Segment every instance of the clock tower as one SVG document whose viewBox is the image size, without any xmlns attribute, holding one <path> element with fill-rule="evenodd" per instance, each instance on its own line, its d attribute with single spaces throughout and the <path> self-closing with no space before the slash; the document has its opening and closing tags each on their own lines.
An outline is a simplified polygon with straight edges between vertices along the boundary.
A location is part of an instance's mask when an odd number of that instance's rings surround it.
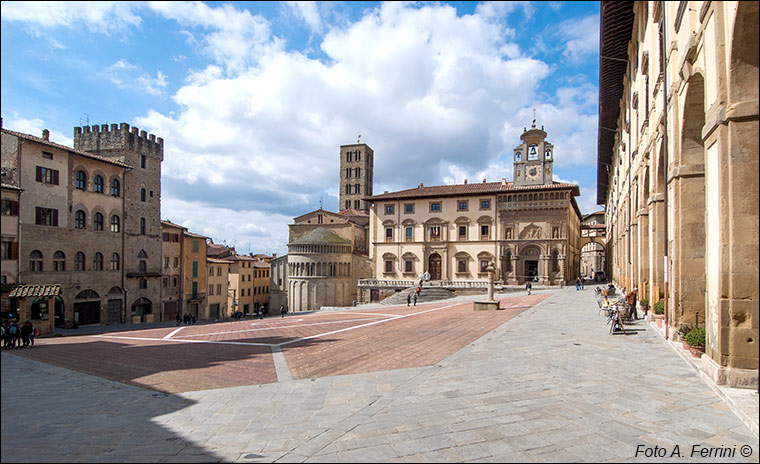
<svg viewBox="0 0 760 464">
<path fill-rule="evenodd" d="M 543 129 L 537 129 L 535 123 L 536 121 L 534 117 L 530 131 L 526 129 L 521 136 L 522 144 L 518 145 L 514 150 L 514 186 L 521 186 L 551 184 L 553 181 L 552 173 L 553 159 L 553 145 L 545 141 L 547 134 Z"/>
</svg>

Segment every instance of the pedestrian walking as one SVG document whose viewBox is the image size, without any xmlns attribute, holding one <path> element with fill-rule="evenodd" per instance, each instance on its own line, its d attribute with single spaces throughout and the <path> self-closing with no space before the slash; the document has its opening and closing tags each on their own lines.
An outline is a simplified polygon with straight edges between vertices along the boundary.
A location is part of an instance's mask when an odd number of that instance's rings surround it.
<svg viewBox="0 0 760 464">
<path fill-rule="evenodd" d="M 418 286 L 416 290 L 416 296 L 421 296 L 421 292 L 422 288 L 421 286 Z"/>
<path fill-rule="evenodd" d="M 411 293 L 410 291 L 407 295 L 407 306 L 409 307 L 411 303 Z"/>
<path fill-rule="evenodd" d="M 10 349 L 15 348 L 20 336 L 19 327 L 15 321 L 11 321 L 9 328 L 9 345 Z"/>
<path fill-rule="evenodd" d="M 191 319 L 191 323 L 194 324 L 195 324 L 197 320 L 195 315 L 191 315 L 190 317 Z"/>
<path fill-rule="evenodd" d="M 526 284 L 526 289 L 528 293 L 528 295 L 531 295 L 532 285 L 532 284 L 529 280 Z"/>
<path fill-rule="evenodd" d="M 257 311 L 258 311 L 258 315 L 259 319 L 263 319 L 263 311 L 261 307 L 259 307 Z"/>
<path fill-rule="evenodd" d="M 575 283 L 576 291 L 579 291 L 580 289 L 580 280 L 577 276 Z"/>
<path fill-rule="evenodd" d="M 176 325 L 179 326 L 182 324 L 182 319 L 179 313 L 177 313 L 176 318 Z"/>
<path fill-rule="evenodd" d="M 414 306 L 416 306 L 418 298 L 417 293 L 415 293 L 413 298 Z"/>
<path fill-rule="evenodd" d="M 282 305 L 280 306 L 281 318 L 284 318 L 284 316 L 287 310 L 285 309 L 284 305 Z"/>
<path fill-rule="evenodd" d="M 35 337 L 39 335 L 39 331 L 37 327 L 32 326 L 32 333 L 31 333 L 29 338 L 30 340 L 30 346 L 32 347 L 34 346 L 35 338 Z"/>
<path fill-rule="evenodd" d="M 27 320 L 22 324 L 20 334 L 21 332 L 21 341 L 23 348 L 28 348 L 30 344 L 30 337 L 33 332 L 33 326 L 29 320 Z"/>
</svg>

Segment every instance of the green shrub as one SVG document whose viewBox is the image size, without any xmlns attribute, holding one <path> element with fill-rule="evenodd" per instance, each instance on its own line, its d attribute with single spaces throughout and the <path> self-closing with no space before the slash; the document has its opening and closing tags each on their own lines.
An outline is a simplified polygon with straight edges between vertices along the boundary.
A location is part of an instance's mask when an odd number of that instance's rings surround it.
<svg viewBox="0 0 760 464">
<path fill-rule="evenodd" d="M 659 300 L 661 301 L 656 302 L 653 307 L 654 313 L 657 315 L 664 315 L 665 310 L 664 305 L 664 300 Z"/>
<path fill-rule="evenodd" d="M 694 328 L 692 325 L 688 324 L 682 324 L 678 331 L 681 335 L 681 336 L 685 338 L 686 334 L 687 334 Z"/>
<path fill-rule="evenodd" d="M 698 347 L 705 347 L 706 341 L 706 333 L 704 328 L 695 328 L 688 332 L 686 336 L 686 341 L 688 345 Z"/>
<path fill-rule="evenodd" d="M 649 305 L 648 299 L 644 298 L 640 300 L 640 306 L 643 308 L 647 308 Z"/>
</svg>

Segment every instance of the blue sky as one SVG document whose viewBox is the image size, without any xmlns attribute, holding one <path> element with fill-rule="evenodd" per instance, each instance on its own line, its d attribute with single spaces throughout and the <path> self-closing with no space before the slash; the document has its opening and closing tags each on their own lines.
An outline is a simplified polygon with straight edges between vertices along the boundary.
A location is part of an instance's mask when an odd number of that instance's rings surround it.
<svg viewBox="0 0 760 464">
<path fill-rule="evenodd" d="M 596 211 L 596 147 L 597 133 L 599 2 L 2 2 L 1 103 L 3 127 L 36 135 L 49 128 L 52 141 L 71 146 L 74 126 L 125 122 L 165 139 L 165 158 L 162 167 L 162 217 L 236 247 L 241 252 L 284 254 L 291 218 L 318 208 L 321 200 L 326 210 L 338 211 L 338 146 L 356 142 L 357 135 L 375 151 L 374 192 L 379 193 L 426 185 L 513 179 L 511 152 L 536 109 L 537 125 L 543 125 L 555 150 L 555 180 L 579 184 L 581 192 L 578 202 L 583 214 Z"/>
</svg>

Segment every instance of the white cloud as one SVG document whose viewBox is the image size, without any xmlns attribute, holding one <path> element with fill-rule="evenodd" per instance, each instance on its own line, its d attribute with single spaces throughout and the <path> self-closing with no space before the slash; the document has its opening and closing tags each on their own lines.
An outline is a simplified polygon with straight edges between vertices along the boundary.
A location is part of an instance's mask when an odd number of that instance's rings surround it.
<svg viewBox="0 0 760 464">
<path fill-rule="evenodd" d="M 83 24 L 91 31 L 108 35 L 113 32 L 121 32 L 140 25 L 142 20 L 135 12 L 142 8 L 141 2 L 111 2 L 107 1 L 89 2 L 71 2 L 42 1 L 38 2 L 2 2 L 2 20 L 23 22 L 41 28 L 32 30 L 38 34 L 44 29 L 61 26 L 66 27 L 74 27 L 78 24 Z"/>
<path fill-rule="evenodd" d="M 132 64 L 123 59 L 120 59 L 106 69 L 104 73 L 113 84 L 122 89 L 133 89 L 153 95 L 161 96 L 164 95 L 167 85 L 167 76 L 160 71 L 156 71 L 156 76 L 152 77 L 148 74 L 141 72 L 140 66 Z"/>
<path fill-rule="evenodd" d="M 12 112 L 12 118 L 3 118 L 3 128 L 22 133 L 32 135 L 38 137 L 42 137 L 42 131 L 47 128 L 45 122 L 41 119 L 37 118 L 29 119 L 21 118 L 17 112 Z M 73 139 L 58 131 L 49 131 L 49 141 L 67 146 L 73 146 Z"/>
<path fill-rule="evenodd" d="M 565 44 L 565 49 L 562 55 L 567 58 L 572 62 L 576 64 L 580 63 L 588 56 L 599 52 L 599 15 L 592 15 L 584 18 L 574 18 L 561 23 L 558 30 Z"/>
<path fill-rule="evenodd" d="M 312 1 L 285 1 L 283 3 L 292 14 L 306 23 L 313 32 L 318 33 L 322 33 L 323 29 L 323 24 L 319 9 L 320 3 Z"/>
</svg>

